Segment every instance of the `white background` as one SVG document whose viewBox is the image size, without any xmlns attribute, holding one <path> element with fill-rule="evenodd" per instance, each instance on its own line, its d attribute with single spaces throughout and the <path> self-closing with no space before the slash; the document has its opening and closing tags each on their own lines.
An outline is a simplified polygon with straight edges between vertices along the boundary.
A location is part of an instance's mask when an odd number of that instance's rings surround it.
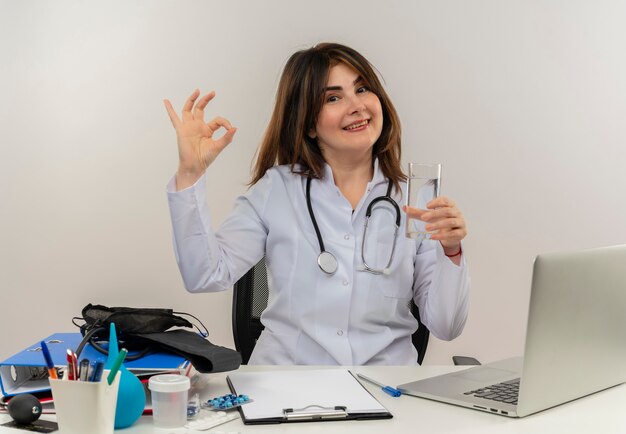
<svg viewBox="0 0 626 434">
<path fill-rule="evenodd" d="M 464 212 L 470 229 L 465 248 L 472 275 L 471 311 L 463 336 L 452 342 L 431 341 L 426 363 L 450 363 L 451 354 L 474 355 L 484 362 L 522 353 L 533 256 L 541 252 L 587 248 L 626 242 L 625 157 L 626 121 L 626 4 L 622 1 L 328 1 L 23 1 L 0 0 L 0 287 L 2 326 L 0 358 L 7 357 L 53 332 L 76 330 L 70 321 L 88 302 L 114 306 L 169 307 L 198 315 L 210 329 L 212 342 L 232 347 L 230 291 L 219 294 L 186 294 L 173 256 L 165 186 L 177 167 L 175 136 L 161 101 L 169 97 L 178 109 L 194 88 L 219 92 L 206 114 L 227 116 L 238 129 L 236 139 L 209 170 L 209 200 L 216 223 L 221 222 L 249 179 L 251 161 L 269 118 L 280 71 L 292 52 L 322 41 L 336 41 L 355 47 L 379 69 L 403 122 L 403 160 L 443 163 L 443 193 L 453 197 Z"/>
</svg>

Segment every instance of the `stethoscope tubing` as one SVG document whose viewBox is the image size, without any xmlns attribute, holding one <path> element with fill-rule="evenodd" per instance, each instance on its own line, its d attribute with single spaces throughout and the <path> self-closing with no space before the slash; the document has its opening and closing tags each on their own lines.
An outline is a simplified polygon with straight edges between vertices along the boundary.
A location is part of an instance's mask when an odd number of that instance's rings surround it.
<svg viewBox="0 0 626 434">
<path fill-rule="evenodd" d="M 366 210 L 366 217 L 361 248 L 361 257 L 363 264 L 359 269 L 375 274 L 390 274 L 390 266 L 393 261 L 398 232 L 400 227 L 401 216 L 400 209 L 396 201 L 391 198 L 392 183 L 389 179 L 386 195 L 377 197 L 371 201 Z M 366 234 L 369 220 L 371 216 L 374 204 L 385 201 L 391 204 L 394 208 L 396 215 L 396 226 L 391 254 L 387 264 L 383 270 L 372 268 L 366 263 L 364 255 Z M 310 192 L 311 184 L 311 177 L 308 175 L 306 186 L 306 198 L 308 211 L 318 239 L 320 250 L 317 261 L 319 268 L 325 273 L 331 275 L 335 273 L 337 269 L 337 260 L 333 254 L 325 250 L 323 239 L 313 211 Z"/>
<path fill-rule="evenodd" d="M 316 233 L 321 253 L 325 251 L 324 245 L 320 230 L 318 225 L 313 211 L 312 206 L 310 195 L 311 177 L 307 177 L 306 191 L 306 195 L 307 205 L 310 217 Z"/>
<path fill-rule="evenodd" d="M 326 274 L 332 275 L 336 272 L 338 265 L 336 258 L 332 253 L 326 251 L 324 245 L 322 236 L 313 211 L 310 196 L 311 177 L 307 176 L 306 192 L 307 206 L 311 220 L 313 224 L 319 244 L 320 250 L 317 260 L 318 267 Z"/>
</svg>

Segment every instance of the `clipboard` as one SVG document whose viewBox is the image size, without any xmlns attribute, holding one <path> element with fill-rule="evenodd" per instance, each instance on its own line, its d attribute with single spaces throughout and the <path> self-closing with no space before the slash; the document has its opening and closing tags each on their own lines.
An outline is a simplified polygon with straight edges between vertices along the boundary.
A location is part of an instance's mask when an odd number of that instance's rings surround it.
<svg viewBox="0 0 626 434">
<path fill-rule="evenodd" d="M 235 372 L 227 376 L 227 383 L 234 394 L 246 394 L 255 401 L 238 408 L 244 424 L 269 424 L 299 422 L 314 422 L 344 420 L 387 419 L 394 417 L 347 369 L 330 369 L 308 370 L 290 370 L 243 372 Z"/>
</svg>

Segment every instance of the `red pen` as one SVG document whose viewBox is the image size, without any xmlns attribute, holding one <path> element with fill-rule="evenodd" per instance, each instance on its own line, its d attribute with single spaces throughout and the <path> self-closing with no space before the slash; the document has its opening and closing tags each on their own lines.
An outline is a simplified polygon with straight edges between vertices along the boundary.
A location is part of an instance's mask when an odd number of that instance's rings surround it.
<svg viewBox="0 0 626 434">
<path fill-rule="evenodd" d="M 67 375 L 67 380 L 74 381 L 78 379 L 78 372 L 75 353 L 71 349 L 67 349 L 67 354 L 66 356 L 68 372 Z"/>
<path fill-rule="evenodd" d="M 79 367 L 76 353 L 73 350 L 71 351 L 72 355 L 73 367 L 75 375 L 75 380 L 79 380 Z"/>
</svg>

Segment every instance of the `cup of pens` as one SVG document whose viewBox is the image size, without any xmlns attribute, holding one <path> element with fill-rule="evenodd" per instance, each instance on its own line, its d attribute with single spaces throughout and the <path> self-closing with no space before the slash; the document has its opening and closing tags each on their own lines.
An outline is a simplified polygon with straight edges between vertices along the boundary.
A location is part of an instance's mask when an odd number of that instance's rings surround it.
<svg viewBox="0 0 626 434">
<path fill-rule="evenodd" d="M 127 353 L 126 349 L 122 349 L 115 363 L 110 370 L 102 370 L 103 363 L 95 365 L 91 375 L 76 376 L 76 371 L 71 375 L 72 368 L 68 367 L 62 379 L 56 378 L 56 375 L 51 375 L 49 379 L 58 423 L 62 434 L 113 434 L 120 377 L 119 369 Z"/>
<path fill-rule="evenodd" d="M 63 379 L 49 379 L 58 423 L 62 434 L 112 434 L 114 430 L 115 413 L 120 376 L 118 372 L 110 385 L 106 379 L 110 372 L 105 370 L 103 374 L 103 378 L 100 382 L 74 381 Z"/>
</svg>

